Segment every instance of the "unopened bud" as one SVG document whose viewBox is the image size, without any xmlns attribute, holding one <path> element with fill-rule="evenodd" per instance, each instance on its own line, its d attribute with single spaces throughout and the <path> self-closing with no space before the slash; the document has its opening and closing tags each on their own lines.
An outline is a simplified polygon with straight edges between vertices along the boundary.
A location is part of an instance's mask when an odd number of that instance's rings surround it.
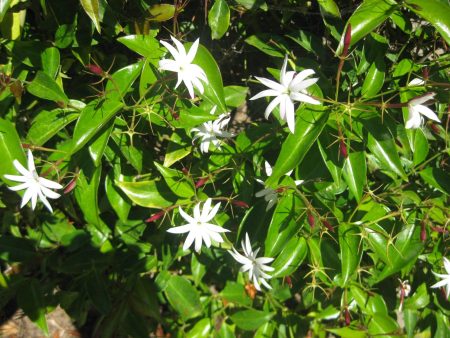
<svg viewBox="0 0 450 338">
<path fill-rule="evenodd" d="M 425 222 L 423 221 L 421 225 L 420 240 L 423 242 L 425 242 L 427 238 L 427 234 L 426 231 Z"/>
<path fill-rule="evenodd" d="M 97 75 L 102 76 L 104 72 L 103 71 L 101 67 L 97 65 L 93 64 L 89 64 L 85 66 L 90 72 Z"/>
<path fill-rule="evenodd" d="M 429 71 L 428 67 L 424 67 L 422 71 L 422 76 L 424 80 L 428 80 L 429 76 Z"/>
<path fill-rule="evenodd" d="M 239 200 L 231 200 L 231 203 L 236 206 L 243 208 L 249 208 L 249 206 L 246 202 Z"/>
<path fill-rule="evenodd" d="M 161 211 L 159 212 L 158 212 L 152 215 L 152 216 L 145 220 L 146 223 L 150 223 L 155 221 L 161 218 L 165 213 L 165 211 Z"/>
<path fill-rule="evenodd" d="M 348 309 L 349 308 L 345 308 L 344 312 L 345 320 L 345 325 L 348 326 L 350 325 L 351 321 L 350 313 Z"/>
<path fill-rule="evenodd" d="M 430 225 L 430 228 L 434 231 L 440 233 L 446 233 L 444 234 L 448 233 L 448 230 L 441 227 L 437 227 L 432 225 Z"/>
<path fill-rule="evenodd" d="M 68 183 L 64 189 L 64 194 L 68 194 L 69 193 L 76 187 L 78 176 L 75 177 Z"/>
<path fill-rule="evenodd" d="M 440 134 L 440 130 L 437 124 L 435 123 L 431 123 L 430 125 L 431 129 L 434 133 L 438 135 Z"/>
<path fill-rule="evenodd" d="M 329 231 L 333 232 L 335 231 L 332 225 L 325 219 L 323 221 L 322 219 L 322 223 Z"/>
<path fill-rule="evenodd" d="M 309 224 L 312 229 L 314 228 L 315 224 L 315 219 L 312 213 L 308 212 L 307 215 L 307 219 Z"/>
<path fill-rule="evenodd" d="M 201 178 L 196 182 L 195 187 L 197 189 L 204 185 L 209 179 L 209 177 L 203 177 L 205 178 Z"/>
<path fill-rule="evenodd" d="M 346 158 L 348 157 L 348 154 L 347 147 L 344 140 L 340 140 L 339 147 L 340 152 L 343 157 Z"/>
<path fill-rule="evenodd" d="M 182 171 L 184 175 L 188 175 L 189 174 L 189 170 L 185 167 L 184 168 L 183 166 Z"/>
<path fill-rule="evenodd" d="M 286 283 L 289 287 L 290 288 L 294 287 L 293 286 L 292 280 L 290 276 L 285 276 L 284 280 L 285 280 Z"/>
<path fill-rule="evenodd" d="M 342 57 L 346 57 L 348 55 L 348 51 L 351 43 L 351 25 L 350 22 L 347 26 L 347 27 L 344 38 L 344 44 L 343 51 L 341 55 Z"/>
</svg>

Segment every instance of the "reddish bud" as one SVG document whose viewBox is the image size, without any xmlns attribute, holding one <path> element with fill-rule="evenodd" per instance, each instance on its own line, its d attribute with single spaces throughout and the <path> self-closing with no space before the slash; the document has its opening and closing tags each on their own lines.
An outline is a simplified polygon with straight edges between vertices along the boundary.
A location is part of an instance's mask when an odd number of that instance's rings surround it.
<svg viewBox="0 0 450 338">
<path fill-rule="evenodd" d="M 182 171 L 184 175 L 188 175 L 189 174 L 189 170 L 185 167 L 184 168 L 183 166 Z"/>
<path fill-rule="evenodd" d="M 423 242 L 425 242 L 427 238 L 426 228 L 425 226 L 425 222 L 422 222 L 421 226 L 420 239 Z"/>
<path fill-rule="evenodd" d="M 209 179 L 209 177 L 203 177 L 205 178 L 201 178 L 196 182 L 195 187 L 197 189 L 205 184 L 206 184 L 206 183 Z"/>
<path fill-rule="evenodd" d="M 286 283 L 289 287 L 290 288 L 294 287 L 293 286 L 292 280 L 290 276 L 286 276 L 284 279 Z"/>
<path fill-rule="evenodd" d="M 22 147 L 25 149 L 30 149 L 33 147 L 31 145 L 26 143 L 22 143 Z"/>
<path fill-rule="evenodd" d="M 165 213 L 165 211 L 161 211 L 159 212 L 158 212 L 152 215 L 152 216 L 145 220 L 146 223 L 150 223 L 155 221 L 161 218 Z"/>
<path fill-rule="evenodd" d="M 288 188 L 284 187 L 280 187 L 276 189 L 275 190 L 276 193 L 282 193 L 283 192 Z"/>
<path fill-rule="evenodd" d="M 257 291 L 254 285 L 250 283 L 249 283 L 245 285 L 245 288 L 246 292 L 251 299 L 253 300 L 256 296 Z"/>
<path fill-rule="evenodd" d="M 429 71 L 428 67 L 424 67 L 422 71 L 422 76 L 424 80 L 428 80 L 429 76 Z"/>
<path fill-rule="evenodd" d="M 448 230 L 445 229 L 441 227 L 436 227 L 432 225 L 430 225 L 430 228 L 434 231 L 440 233 L 448 233 Z"/>
<path fill-rule="evenodd" d="M 231 200 L 231 202 L 232 204 L 242 208 L 249 208 L 249 206 L 246 202 L 238 200 Z"/>
<path fill-rule="evenodd" d="M 345 144 L 344 140 L 340 140 L 339 146 L 340 154 L 345 158 L 349 157 L 348 156 L 348 153 L 346 144 Z"/>
<path fill-rule="evenodd" d="M 68 183 L 64 189 L 64 194 L 67 194 L 71 192 L 76 186 L 77 181 L 78 177 L 77 175 L 76 177 L 75 177 Z"/>
<path fill-rule="evenodd" d="M 322 223 L 329 231 L 334 232 L 335 232 L 333 226 L 325 219 L 326 220 L 322 220 Z"/>
<path fill-rule="evenodd" d="M 431 129 L 434 133 L 438 135 L 440 134 L 440 130 L 438 126 L 436 125 L 438 124 L 432 123 L 430 125 Z"/>
<path fill-rule="evenodd" d="M 343 51 L 341 55 L 342 57 L 346 57 L 348 55 L 348 51 L 351 43 L 351 24 L 349 23 L 346 30 L 344 38 L 344 44 Z"/>
<path fill-rule="evenodd" d="M 312 213 L 308 212 L 307 215 L 308 222 L 311 228 L 313 229 L 315 225 L 315 219 Z"/>
<path fill-rule="evenodd" d="M 344 312 L 345 320 L 345 325 L 348 326 L 350 325 L 351 321 L 350 313 L 348 309 L 349 308 L 345 308 Z"/>
<path fill-rule="evenodd" d="M 172 115 L 175 120 L 179 120 L 180 116 L 178 113 L 174 112 L 173 111 Z"/>
<path fill-rule="evenodd" d="M 102 76 L 104 72 L 103 71 L 101 67 L 97 65 L 93 64 L 89 64 L 85 66 L 90 72 L 97 75 Z"/>
</svg>

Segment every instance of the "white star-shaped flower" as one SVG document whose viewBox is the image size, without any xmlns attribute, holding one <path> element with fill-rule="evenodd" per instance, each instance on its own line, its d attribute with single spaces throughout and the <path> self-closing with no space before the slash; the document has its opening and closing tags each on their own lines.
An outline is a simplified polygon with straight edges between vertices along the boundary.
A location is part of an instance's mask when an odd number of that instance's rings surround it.
<svg viewBox="0 0 450 338">
<path fill-rule="evenodd" d="M 276 106 L 280 106 L 280 117 L 287 122 L 289 130 L 294 134 L 295 126 L 295 112 L 294 101 L 304 102 L 317 105 L 321 103 L 309 95 L 306 89 L 317 82 L 319 78 L 314 78 L 306 79 L 316 73 L 311 69 L 306 69 L 296 74 L 296 71 L 287 71 L 287 63 L 288 59 L 286 55 L 280 74 L 280 84 L 267 78 L 257 77 L 255 78 L 270 89 L 264 90 L 252 97 L 251 100 L 271 96 L 275 96 L 275 98 L 270 102 L 265 111 L 265 117 L 267 118 Z"/>
<path fill-rule="evenodd" d="M 431 288 L 439 288 L 443 286 L 445 286 L 446 290 L 446 297 L 449 298 L 450 294 L 450 260 L 444 257 L 443 259 L 444 265 L 445 271 L 446 269 L 446 274 L 442 274 L 436 273 L 433 270 L 432 273 L 438 277 L 443 279 L 431 286 Z"/>
<path fill-rule="evenodd" d="M 255 197 L 259 198 L 260 197 L 264 197 L 265 201 L 268 203 L 266 207 L 266 211 L 270 210 L 275 204 L 276 203 L 278 198 L 278 194 L 277 191 L 271 188 L 265 187 L 265 188 L 259 191 L 255 194 Z M 270 177 L 272 174 L 272 168 L 270 164 L 266 161 L 265 162 L 265 171 L 267 176 Z M 295 185 L 297 186 L 303 183 L 305 181 L 303 180 L 295 180 Z M 260 180 L 261 179 L 256 179 L 257 182 L 265 186 L 265 185 L 264 181 Z M 289 177 L 293 170 L 292 170 L 284 174 Z"/>
<path fill-rule="evenodd" d="M 435 94 L 431 92 L 410 100 L 408 103 L 408 117 L 404 127 L 407 129 L 415 129 L 420 127 L 423 123 L 423 115 L 432 120 L 440 123 L 440 121 L 436 114 L 430 109 L 423 104 L 430 100 L 434 98 Z"/>
<path fill-rule="evenodd" d="M 260 248 L 257 248 L 254 252 L 252 249 L 249 238 L 248 234 L 246 232 L 245 239 L 245 244 L 243 239 L 241 244 L 244 255 L 240 254 L 234 247 L 228 251 L 233 257 L 236 261 L 243 265 L 240 270 L 242 272 L 248 272 L 249 278 L 253 283 L 255 287 L 258 291 L 262 291 L 261 290 L 260 284 L 263 284 L 266 288 L 271 289 L 271 287 L 266 280 L 272 277 L 265 272 L 274 271 L 274 268 L 267 265 L 267 264 L 272 262 L 275 258 L 263 257 L 256 258 Z"/>
<path fill-rule="evenodd" d="M 209 197 L 204 203 L 202 211 L 200 212 L 200 202 L 194 208 L 194 213 L 193 217 L 190 216 L 183 211 L 181 207 L 179 207 L 179 213 L 188 223 L 184 225 L 168 229 L 167 232 L 178 234 L 188 232 L 188 235 L 184 243 L 183 250 L 187 250 L 195 240 L 195 251 L 200 252 L 203 241 L 208 248 L 211 246 L 211 240 L 222 244 L 224 241 L 220 233 L 226 232 L 230 231 L 228 230 L 216 225 L 209 223 L 216 215 L 220 206 L 220 202 L 211 209 L 211 200 Z"/>
<path fill-rule="evenodd" d="M 195 97 L 194 91 L 194 87 L 197 88 L 200 93 L 203 94 L 204 88 L 202 81 L 207 85 L 208 81 L 205 72 L 201 67 L 195 64 L 191 64 L 196 55 L 199 44 L 199 38 L 194 42 L 187 53 L 182 43 L 172 36 L 170 36 L 177 48 L 164 41 L 159 42 L 164 45 L 173 56 L 174 60 L 168 59 L 163 59 L 159 61 L 159 69 L 175 72 L 178 74 L 178 80 L 176 84 L 175 89 L 179 86 L 181 82 L 184 82 L 192 99 Z"/>
<path fill-rule="evenodd" d="M 218 148 L 220 148 L 220 140 L 217 139 L 217 137 L 225 138 L 229 138 L 234 136 L 233 134 L 223 130 L 226 127 L 230 120 L 230 116 L 227 114 L 220 114 L 216 120 L 212 121 L 208 121 L 204 123 L 198 127 L 191 129 L 191 132 L 195 132 L 196 134 L 193 139 L 193 143 L 197 138 L 201 138 L 200 149 L 202 153 L 207 153 L 209 149 L 210 143 L 211 143 Z M 213 114 L 218 106 L 214 106 L 210 113 Z"/>
<path fill-rule="evenodd" d="M 38 176 L 35 166 L 32 152 L 28 149 L 28 170 L 17 160 L 13 160 L 13 164 L 21 175 L 4 175 L 5 178 L 13 181 L 23 183 L 9 188 L 10 190 L 17 191 L 25 189 L 26 190 L 22 198 L 21 208 L 27 204 L 31 200 L 32 208 L 34 211 L 38 198 L 42 201 L 49 211 L 54 212 L 47 198 L 56 199 L 61 195 L 49 189 L 62 189 L 63 187 L 58 183 Z"/>
</svg>

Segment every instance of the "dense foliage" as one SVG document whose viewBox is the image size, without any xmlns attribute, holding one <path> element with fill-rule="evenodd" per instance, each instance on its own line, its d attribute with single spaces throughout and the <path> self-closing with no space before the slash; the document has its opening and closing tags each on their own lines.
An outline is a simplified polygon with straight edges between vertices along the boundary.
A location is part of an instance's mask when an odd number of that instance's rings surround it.
<svg viewBox="0 0 450 338">
<path fill-rule="evenodd" d="M 48 331 L 45 315 L 60 305 L 87 334 L 97 337 L 166 335 L 196 337 L 289 337 L 338 335 L 344 337 L 386 336 L 449 336 L 450 302 L 449 228 L 449 80 L 450 6 L 446 0 L 213 0 L 179 0 L 163 4 L 155 0 L 63 0 L 0 0 L 1 41 L 0 68 L 0 309 L 6 313 L 20 307 L 44 332 Z"/>
</svg>

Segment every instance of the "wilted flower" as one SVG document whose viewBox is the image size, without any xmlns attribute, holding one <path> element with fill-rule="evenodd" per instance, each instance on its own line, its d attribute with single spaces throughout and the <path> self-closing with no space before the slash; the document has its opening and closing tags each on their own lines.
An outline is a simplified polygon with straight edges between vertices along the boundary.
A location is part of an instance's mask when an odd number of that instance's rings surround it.
<svg viewBox="0 0 450 338">
<path fill-rule="evenodd" d="M 244 251 L 244 255 L 241 255 L 233 246 L 232 250 L 227 250 L 233 257 L 238 262 L 243 265 L 240 270 L 242 272 L 248 271 L 249 278 L 253 283 L 258 291 L 261 291 L 260 283 L 264 285 L 266 288 L 271 289 L 271 286 L 265 281 L 272 277 L 265 272 L 274 271 L 274 268 L 265 264 L 271 263 L 275 258 L 263 257 L 256 258 L 260 248 L 257 248 L 254 252 L 252 249 L 249 238 L 248 234 L 246 232 L 246 239 L 241 242 L 242 250 Z"/>
<path fill-rule="evenodd" d="M 169 51 L 175 60 L 165 59 L 159 61 L 159 68 L 162 70 L 166 70 L 178 73 L 178 80 L 176 84 L 175 89 L 178 87 L 181 82 L 184 82 L 192 99 L 195 97 L 193 87 L 196 87 L 201 94 L 205 91 L 202 82 L 208 83 L 206 75 L 202 68 L 195 64 L 191 64 L 196 55 L 199 44 L 199 38 L 194 42 L 187 53 L 182 43 L 172 36 L 171 37 L 172 41 L 174 42 L 177 48 L 164 41 L 160 41 Z"/>
<path fill-rule="evenodd" d="M 213 224 L 209 223 L 216 215 L 220 206 L 220 202 L 211 209 L 211 200 L 209 197 L 204 203 L 202 211 L 200 213 L 200 202 L 194 208 L 194 216 L 192 217 L 187 214 L 179 206 L 179 213 L 188 223 L 184 225 L 168 229 L 167 232 L 179 234 L 188 232 L 188 235 L 183 246 L 183 250 L 187 250 L 195 240 L 195 251 L 200 252 L 203 240 L 207 247 L 211 247 L 211 239 L 219 243 L 225 242 L 219 233 L 228 232 L 228 230 Z"/>
<path fill-rule="evenodd" d="M 200 149 L 202 153 L 207 153 L 209 149 L 210 143 L 211 143 L 218 148 L 220 148 L 220 140 L 218 140 L 218 137 L 225 138 L 229 138 L 235 136 L 231 133 L 223 130 L 227 125 L 230 120 L 230 116 L 227 114 L 220 114 L 216 120 L 212 121 L 208 121 L 204 123 L 198 127 L 191 129 L 191 132 L 195 132 L 196 134 L 193 139 L 194 142 L 197 138 L 201 138 Z M 217 107 L 215 105 L 211 111 L 213 115 Z"/>
<path fill-rule="evenodd" d="M 442 278 L 442 280 L 438 282 L 431 286 L 431 288 L 438 288 L 444 286 L 445 286 L 446 290 L 446 297 L 449 298 L 450 294 L 450 260 L 444 257 L 443 259 L 444 265 L 445 271 L 446 269 L 446 274 L 442 274 L 436 273 L 432 271 L 434 275 L 440 278 Z"/>
<path fill-rule="evenodd" d="M 418 128 L 422 125 L 423 121 L 423 115 L 430 119 L 440 123 L 440 121 L 436 114 L 430 109 L 423 104 L 435 97 L 435 93 L 427 93 L 427 94 L 411 99 L 408 103 L 408 117 L 405 126 L 406 129 L 414 129 Z"/>
<path fill-rule="evenodd" d="M 411 287 L 408 280 L 403 281 L 399 280 L 401 286 L 397 287 L 397 295 L 400 299 L 399 311 L 402 311 L 403 305 L 404 303 L 404 299 L 409 296 L 411 289 Z"/>
<path fill-rule="evenodd" d="M 265 188 L 259 191 L 255 194 L 255 197 L 259 198 L 260 197 L 264 197 L 265 201 L 268 202 L 266 209 L 266 211 L 270 210 L 275 204 L 276 203 L 278 198 L 278 194 L 277 191 L 271 188 L 267 187 L 265 187 Z M 272 175 L 272 168 L 269 163 L 265 160 L 265 170 L 266 174 L 268 177 Z M 295 180 L 295 184 L 298 185 L 302 184 L 305 180 Z M 265 185 L 264 181 L 260 180 L 261 179 L 256 179 L 257 182 L 265 186 Z M 293 170 L 292 170 L 288 172 L 287 171 L 286 176 L 290 176 Z"/>
<path fill-rule="evenodd" d="M 5 178 L 13 181 L 23 183 L 13 187 L 9 187 L 10 190 L 16 191 L 26 189 L 26 190 L 22 198 L 21 208 L 27 204 L 31 200 L 32 208 L 34 211 L 38 198 L 42 201 L 49 211 L 54 212 L 47 198 L 56 199 L 61 195 L 49 189 L 62 189 L 63 187 L 58 183 L 38 176 L 35 166 L 32 152 L 28 149 L 28 170 L 17 160 L 12 161 L 15 168 L 19 171 L 21 175 L 4 175 Z"/>
<path fill-rule="evenodd" d="M 267 118 L 275 107 L 279 105 L 280 109 L 280 117 L 287 122 L 290 131 L 294 134 L 295 126 L 295 112 L 294 101 L 304 102 L 317 105 L 321 103 L 309 96 L 306 89 L 317 82 L 318 78 L 305 79 L 308 77 L 316 73 L 311 69 L 306 69 L 296 74 L 295 70 L 286 72 L 288 59 L 286 55 L 280 74 L 280 84 L 274 81 L 266 78 L 256 77 L 257 80 L 266 86 L 270 88 L 259 93 L 252 97 L 251 100 L 269 96 L 275 96 L 275 98 L 270 102 L 265 111 L 265 117 Z"/>
</svg>

